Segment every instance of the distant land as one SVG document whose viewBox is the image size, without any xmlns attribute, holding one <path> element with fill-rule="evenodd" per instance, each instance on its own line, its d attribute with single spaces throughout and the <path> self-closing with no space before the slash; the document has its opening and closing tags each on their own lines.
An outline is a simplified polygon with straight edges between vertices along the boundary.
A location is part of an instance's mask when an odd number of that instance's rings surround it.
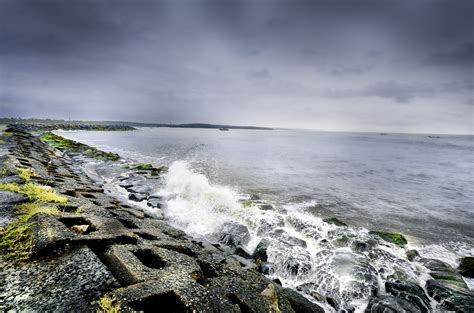
<svg viewBox="0 0 474 313">
<path fill-rule="evenodd" d="M 28 119 L 18 118 L 0 118 L 0 124 L 13 124 L 17 123 L 34 124 L 63 124 L 86 125 L 109 125 L 113 126 L 116 125 L 136 127 L 160 127 L 183 128 L 194 128 L 217 129 L 221 128 L 234 129 L 266 130 L 273 130 L 273 128 L 266 127 L 248 126 L 222 125 L 202 123 L 169 124 L 161 123 L 145 123 L 121 121 L 92 121 L 70 120 L 48 119 L 26 118 Z"/>
</svg>

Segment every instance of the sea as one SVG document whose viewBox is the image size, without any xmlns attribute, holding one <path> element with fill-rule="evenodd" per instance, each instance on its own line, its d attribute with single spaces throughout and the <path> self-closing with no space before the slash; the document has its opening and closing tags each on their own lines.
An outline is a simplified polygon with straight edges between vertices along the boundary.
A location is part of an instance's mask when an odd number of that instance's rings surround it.
<svg viewBox="0 0 474 313">
<path fill-rule="evenodd" d="M 415 249 L 423 256 L 443 260 L 456 268 L 460 257 L 474 254 L 474 136 L 450 135 L 355 133 L 281 129 L 265 130 L 232 129 L 223 132 L 216 129 L 150 128 L 127 131 L 55 131 L 59 135 L 115 153 L 132 162 L 149 163 L 167 168 L 152 191 L 164 198 L 163 214 L 169 223 L 192 236 L 212 241 L 212 236 L 224 223 L 235 222 L 248 228 L 251 238 L 244 248 L 251 254 L 263 239 L 270 243 L 267 253 L 272 266 L 268 276 L 281 281 L 284 286 L 302 290 L 309 287 L 319 295 L 332 298 L 342 308 L 363 310 L 375 285 L 381 287 L 386 279 L 396 276 L 423 285 L 429 277 L 425 268 L 406 259 L 406 250 Z M 408 245 L 403 248 L 390 244 L 382 244 L 372 247 L 370 230 L 380 230 L 401 233 L 408 239 Z M 349 226 L 339 227 L 323 220 L 335 217 Z M 474 285 L 472 281 L 466 281 L 471 289 Z M 108 182 L 112 177 L 103 177 Z"/>
</svg>

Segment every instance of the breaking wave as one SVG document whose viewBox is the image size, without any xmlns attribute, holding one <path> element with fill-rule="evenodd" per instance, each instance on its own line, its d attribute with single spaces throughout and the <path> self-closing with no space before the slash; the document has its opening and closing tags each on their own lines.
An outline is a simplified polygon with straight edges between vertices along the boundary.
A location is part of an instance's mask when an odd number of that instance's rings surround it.
<svg viewBox="0 0 474 313">
<path fill-rule="evenodd" d="M 427 278 L 427 271 L 417 263 L 409 262 L 405 255 L 405 249 L 382 241 L 370 234 L 366 229 L 350 227 L 341 227 L 328 223 L 307 211 L 308 207 L 314 207 L 315 201 L 297 203 L 271 209 L 266 205 L 265 210 L 260 209 L 264 202 L 260 200 L 249 201 L 249 197 L 228 186 L 213 185 L 205 175 L 193 171 L 184 160 L 172 163 L 165 177 L 164 186 L 160 193 L 166 200 L 165 215 L 173 225 L 193 236 L 216 242 L 223 225 L 239 224 L 239 232 L 243 225 L 248 230 L 249 238 L 240 238 L 239 244 L 251 255 L 256 249 L 265 248 L 268 260 L 268 276 L 279 279 L 284 286 L 291 287 L 311 296 L 312 300 L 324 305 L 327 310 L 342 309 L 362 311 L 370 296 L 384 291 L 384 282 L 389 278 L 423 285 Z M 327 307 L 328 300 L 332 302 L 332 307 Z M 225 228 L 232 233 L 233 228 Z"/>
</svg>

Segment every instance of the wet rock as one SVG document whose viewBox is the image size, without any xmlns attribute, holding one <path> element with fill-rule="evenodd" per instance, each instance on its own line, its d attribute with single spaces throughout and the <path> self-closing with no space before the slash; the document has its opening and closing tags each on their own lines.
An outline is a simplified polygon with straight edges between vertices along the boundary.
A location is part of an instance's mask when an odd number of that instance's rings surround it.
<svg viewBox="0 0 474 313">
<path fill-rule="evenodd" d="M 202 276 L 201 270 L 196 260 L 188 256 L 178 252 L 167 249 L 151 246 L 116 245 L 112 245 L 104 255 L 106 261 L 114 276 L 118 278 L 122 283 L 129 284 L 137 283 L 152 279 L 158 279 L 167 274 L 179 276 L 184 275 L 190 277 L 194 273 L 198 273 Z"/>
<path fill-rule="evenodd" d="M 461 275 L 465 277 L 474 278 L 474 257 L 463 257 L 458 268 L 458 270 Z"/>
<path fill-rule="evenodd" d="M 135 185 L 133 186 L 125 189 L 128 189 L 126 190 L 132 193 L 147 194 L 151 191 L 151 187 L 150 186 L 142 185 Z"/>
<path fill-rule="evenodd" d="M 422 287 L 412 283 L 408 283 L 394 282 L 387 281 L 385 284 L 386 291 L 394 296 L 405 300 L 409 302 L 417 308 L 421 312 L 431 312 L 430 300 L 426 295 Z"/>
<path fill-rule="evenodd" d="M 134 186 L 134 185 L 135 184 L 131 183 L 125 181 L 121 183 L 120 182 L 119 186 L 124 188 L 128 189 Z"/>
<path fill-rule="evenodd" d="M 258 236 L 262 236 L 273 231 L 276 228 L 285 226 L 284 225 L 284 220 L 282 217 L 278 216 L 272 219 L 262 219 L 259 226 L 257 230 L 257 234 Z"/>
<path fill-rule="evenodd" d="M 255 194 L 251 194 L 253 195 L 250 195 L 250 200 L 255 201 L 255 200 L 259 200 L 261 199 L 259 195 Z"/>
<path fill-rule="evenodd" d="M 430 274 L 434 279 L 439 280 L 443 280 L 447 281 L 456 282 L 464 287 L 467 287 L 461 275 L 460 275 L 447 263 L 440 260 L 434 259 L 421 258 L 419 261 L 421 263 L 430 270 Z"/>
<path fill-rule="evenodd" d="M 326 297 L 322 295 L 318 292 L 316 290 L 318 286 L 316 284 L 312 283 L 304 283 L 306 284 L 302 284 L 296 287 L 297 290 L 306 294 L 312 297 L 318 301 L 321 302 L 325 302 L 327 301 Z"/>
<path fill-rule="evenodd" d="M 281 241 L 287 244 L 292 246 L 296 246 L 304 248 L 308 247 L 306 241 L 303 240 L 289 235 L 285 233 L 280 238 Z"/>
<path fill-rule="evenodd" d="M 466 288 L 460 286 L 454 282 L 436 280 L 432 279 L 426 282 L 426 289 L 430 297 L 431 297 L 437 301 L 442 309 L 451 311 L 470 312 L 474 312 L 474 293 Z"/>
<path fill-rule="evenodd" d="M 291 305 L 291 307 L 295 312 L 302 313 L 323 313 L 324 309 L 317 305 L 313 303 L 312 303 L 303 296 L 291 289 L 287 288 L 283 289 L 282 294 L 287 297 Z"/>
<path fill-rule="evenodd" d="M 350 239 L 347 235 L 343 234 L 339 234 L 336 238 L 331 241 L 332 244 L 336 247 L 344 247 L 348 246 Z"/>
<path fill-rule="evenodd" d="M 351 245 L 351 249 L 356 252 L 363 253 L 361 252 L 366 252 L 372 250 L 377 244 L 378 243 L 374 240 L 368 239 L 370 240 L 363 241 L 359 240 L 355 240 Z"/>
<path fill-rule="evenodd" d="M 348 225 L 337 218 L 336 217 L 333 217 L 329 218 L 323 219 L 324 222 L 338 226 L 348 226 Z"/>
<path fill-rule="evenodd" d="M 256 260 L 261 260 L 259 261 L 266 262 L 268 259 L 267 250 L 271 243 L 270 244 L 270 240 L 264 238 L 264 239 L 261 240 L 257 246 L 253 254 L 253 258 Z"/>
<path fill-rule="evenodd" d="M 365 312 L 376 313 L 384 313 L 388 312 L 399 313 L 403 313 L 407 312 L 418 313 L 425 312 L 421 311 L 417 307 L 406 300 L 392 296 L 379 296 L 371 298 L 365 311 Z"/>
<path fill-rule="evenodd" d="M 408 250 L 406 253 L 406 255 L 409 261 L 413 261 L 418 258 L 420 257 L 420 256 L 417 250 Z"/>
<path fill-rule="evenodd" d="M 41 213 L 35 215 L 30 219 L 33 236 L 31 253 L 33 257 L 45 255 L 55 249 L 63 247 L 78 235 L 72 232 L 62 223 L 52 216 Z"/>
<path fill-rule="evenodd" d="M 278 238 L 282 236 L 285 232 L 285 230 L 281 228 L 278 228 L 274 230 L 270 233 L 269 234 L 270 237 L 274 238 Z"/>
<path fill-rule="evenodd" d="M 233 260 L 237 261 L 240 266 L 246 269 L 257 269 L 258 265 L 253 262 L 252 261 L 235 254 L 234 255 L 230 255 L 230 256 L 226 258 L 229 264 L 233 262 L 229 262 L 229 259 L 233 259 Z"/>
<path fill-rule="evenodd" d="M 26 201 L 26 197 L 17 193 L 12 192 L 10 191 L 0 190 L 0 206 L 11 206 Z"/>
<path fill-rule="evenodd" d="M 263 204 L 259 206 L 259 210 L 260 209 L 265 211 L 272 210 L 274 209 L 272 205 L 268 204 Z"/>
<path fill-rule="evenodd" d="M 7 226 L 14 218 L 15 220 L 15 215 L 14 206 L 18 204 L 27 200 L 26 197 L 16 193 L 8 191 L 0 190 L 0 227 Z"/>
<path fill-rule="evenodd" d="M 131 200 L 134 201 L 139 202 L 143 201 L 147 199 L 147 195 L 146 194 L 136 193 L 130 193 L 128 197 L 130 201 Z"/>
<path fill-rule="evenodd" d="M 20 177 L 12 175 L 8 176 L 0 176 L 0 183 L 22 183 L 23 181 Z"/>
<path fill-rule="evenodd" d="M 266 275 L 269 275 L 273 273 L 275 269 L 274 270 L 274 265 L 270 263 L 266 262 L 262 262 L 259 267 L 258 269 L 259 271 L 260 272 Z"/>
<path fill-rule="evenodd" d="M 301 276 L 305 275 L 311 271 L 312 265 L 309 258 L 305 259 L 301 256 L 290 256 L 286 261 L 286 270 L 290 272 L 292 275 L 297 276 Z"/>
<path fill-rule="evenodd" d="M 162 206 L 163 198 L 160 196 L 151 196 L 148 198 L 147 205 L 154 208 L 161 208 Z"/>
<path fill-rule="evenodd" d="M 240 246 L 238 246 L 235 250 L 235 254 L 245 258 L 248 259 L 252 259 L 252 255 L 245 250 L 245 249 Z"/>
<path fill-rule="evenodd" d="M 392 243 L 399 246 L 403 246 L 407 244 L 407 240 L 404 236 L 400 234 L 383 231 L 370 231 L 369 233 L 377 236 L 388 242 Z"/>
<path fill-rule="evenodd" d="M 245 245 L 249 242 L 250 238 L 250 234 L 248 228 L 244 225 L 234 222 L 225 222 L 219 229 L 212 237 L 216 238 L 218 242 L 230 246 L 236 247 L 240 245 Z"/>
</svg>

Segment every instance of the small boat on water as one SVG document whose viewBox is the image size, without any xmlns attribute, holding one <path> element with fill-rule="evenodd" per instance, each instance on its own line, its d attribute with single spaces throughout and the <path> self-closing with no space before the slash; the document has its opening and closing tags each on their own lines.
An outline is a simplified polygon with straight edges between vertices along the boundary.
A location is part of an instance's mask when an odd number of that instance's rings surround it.
<svg viewBox="0 0 474 313">
<path fill-rule="evenodd" d="M 438 136 L 429 135 L 428 138 L 434 138 L 437 139 L 442 137 Z"/>
<path fill-rule="evenodd" d="M 229 129 L 227 128 L 219 128 L 220 131 L 229 131 Z"/>
</svg>

